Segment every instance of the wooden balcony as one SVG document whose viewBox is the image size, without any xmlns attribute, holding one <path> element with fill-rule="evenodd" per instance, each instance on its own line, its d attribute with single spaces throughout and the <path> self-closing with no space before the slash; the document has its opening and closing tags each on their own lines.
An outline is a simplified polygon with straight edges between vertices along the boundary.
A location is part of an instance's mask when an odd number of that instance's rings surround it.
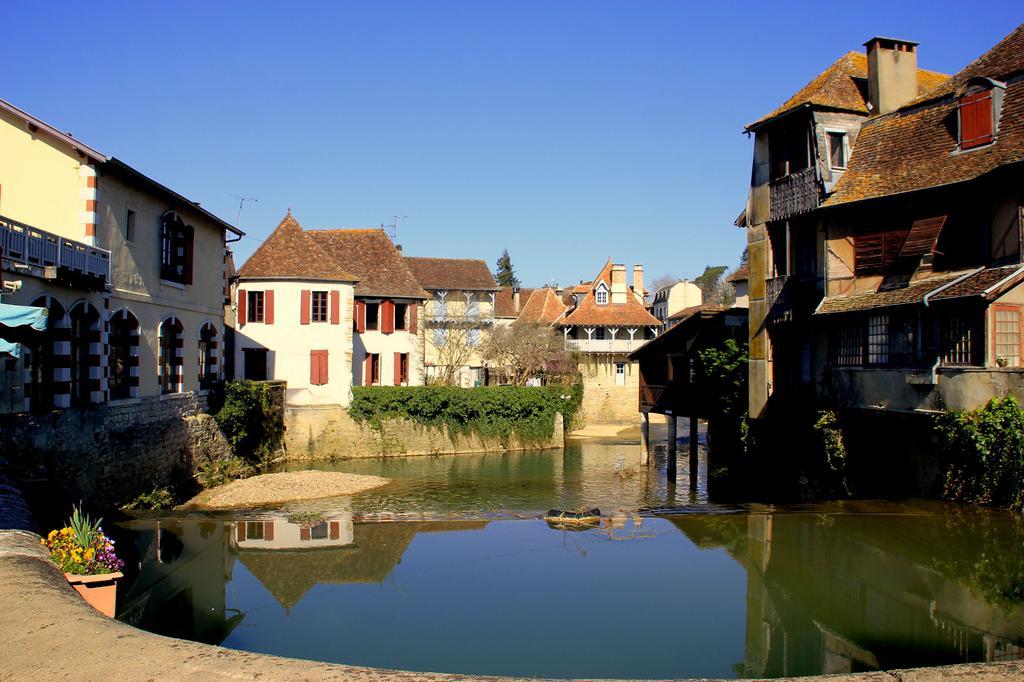
<svg viewBox="0 0 1024 682">
<path fill-rule="evenodd" d="M 770 220 L 775 221 L 806 213 L 818 207 L 821 201 L 822 193 L 818 182 L 815 168 L 811 167 L 782 177 L 771 182 L 769 187 L 770 199 Z"/>
<path fill-rule="evenodd" d="M 618 339 L 566 339 L 566 349 L 571 351 L 589 353 L 629 353 L 638 349 L 645 344 L 648 340 L 642 339 L 616 338 Z"/>
<path fill-rule="evenodd" d="M 0 243 L 3 259 L 32 268 L 42 269 L 44 278 L 60 279 L 70 284 L 91 288 L 102 288 L 110 282 L 110 251 L 73 240 L 0 216 Z"/>
<path fill-rule="evenodd" d="M 657 407 L 665 395 L 667 388 L 665 385 L 652 385 L 641 383 L 639 393 L 640 409 Z"/>
</svg>

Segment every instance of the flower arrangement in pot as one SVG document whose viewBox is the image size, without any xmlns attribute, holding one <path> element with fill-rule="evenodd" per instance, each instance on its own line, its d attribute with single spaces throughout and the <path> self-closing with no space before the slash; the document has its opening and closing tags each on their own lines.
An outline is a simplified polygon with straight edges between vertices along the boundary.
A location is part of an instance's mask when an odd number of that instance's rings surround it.
<svg viewBox="0 0 1024 682">
<path fill-rule="evenodd" d="M 51 559 L 64 573 L 69 582 L 89 604 L 109 617 L 114 617 L 116 602 L 116 581 L 124 575 L 120 572 L 125 563 L 116 556 L 113 542 L 103 532 L 100 526 L 102 519 L 93 520 L 74 505 L 68 525 L 58 530 L 53 530 L 40 542 L 49 550 Z"/>
</svg>

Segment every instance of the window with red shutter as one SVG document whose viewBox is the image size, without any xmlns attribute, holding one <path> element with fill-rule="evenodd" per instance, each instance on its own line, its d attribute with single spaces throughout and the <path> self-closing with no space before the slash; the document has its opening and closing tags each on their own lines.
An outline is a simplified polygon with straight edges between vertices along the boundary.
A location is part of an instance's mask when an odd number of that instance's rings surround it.
<svg viewBox="0 0 1024 682">
<path fill-rule="evenodd" d="M 969 149 L 983 145 L 992 141 L 994 124 L 993 115 L 992 89 L 988 89 L 962 96 L 959 103 L 960 135 L 960 149 Z"/>
<path fill-rule="evenodd" d="M 328 365 L 329 355 L 328 350 L 312 350 L 310 353 L 310 381 L 311 385 L 326 385 L 329 381 Z"/>
<path fill-rule="evenodd" d="M 395 307 L 393 302 L 389 300 L 384 300 L 380 306 L 380 329 L 383 334 L 390 334 L 394 332 L 395 326 Z"/>
<path fill-rule="evenodd" d="M 354 328 L 357 333 L 364 333 L 366 330 L 366 326 L 365 303 L 362 301 L 356 301 L 354 307 Z"/>
<path fill-rule="evenodd" d="M 340 324 L 340 292 L 336 290 L 332 290 L 330 293 L 330 324 L 335 325 Z"/>
<path fill-rule="evenodd" d="M 302 290 L 300 296 L 300 325 L 306 325 L 310 324 L 311 292 L 310 290 Z"/>
<path fill-rule="evenodd" d="M 246 315 L 247 311 L 246 307 L 247 301 L 247 294 L 246 290 L 239 289 L 237 292 L 237 323 L 239 328 L 243 327 L 247 321 Z"/>
<path fill-rule="evenodd" d="M 398 386 L 402 385 L 401 369 L 402 361 L 402 353 L 395 353 L 394 358 L 393 377 L 394 385 Z"/>
<path fill-rule="evenodd" d="M 264 303 L 265 307 L 264 314 L 264 323 L 269 325 L 274 323 L 274 290 L 267 290 L 264 295 Z"/>
</svg>

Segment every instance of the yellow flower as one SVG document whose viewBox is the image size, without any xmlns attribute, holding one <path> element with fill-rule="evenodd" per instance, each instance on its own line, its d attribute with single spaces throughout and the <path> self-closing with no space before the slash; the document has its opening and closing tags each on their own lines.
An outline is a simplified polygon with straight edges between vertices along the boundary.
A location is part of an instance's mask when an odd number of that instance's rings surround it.
<svg viewBox="0 0 1024 682">
<path fill-rule="evenodd" d="M 89 561 L 92 560 L 94 553 L 94 549 L 90 548 L 86 550 L 85 551 L 84 555 L 85 561 Z"/>
<path fill-rule="evenodd" d="M 47 538 L 48 540 L 53 541 L 57 536 L 57 530 L 51 530 L 48 535 Z"/>
</svg>

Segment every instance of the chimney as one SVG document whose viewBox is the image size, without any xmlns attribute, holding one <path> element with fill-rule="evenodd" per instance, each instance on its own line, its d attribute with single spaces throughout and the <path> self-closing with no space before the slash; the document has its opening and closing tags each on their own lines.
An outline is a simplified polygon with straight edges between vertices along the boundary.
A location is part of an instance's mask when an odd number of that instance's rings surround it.
<svg viewBox="0 0 1024 682">
<path fill-rule="evenodd" d="M 403 252 L 403 248 L 401 244 L 395 244 L 395 247 L 398 252 L 401 253 Z"/>
<path fill-rule="evenodd" d="M 868 83 L 869 115 L 873 116 L 887 113 L 896 109 L 915 98 L 918 94 L 917 65 L 917 43 L 909 41 L 880 37 L 874 37 L 865 43 L 868 65 Z"/>
<path fill-rule="evenodd" d="M 633 286 L 635 291 L 640 297 L 644 297 L 644 276 L 642 264 L 635 264 L 633 268 Z"/>
<path fill-rule="evenodd" d="M 520 288 L 514 287 L 512 295 L 513 305 L 513 309 L 516 314 L 520 313 L 521 296 L 520 298 Z"/>
</svg>

